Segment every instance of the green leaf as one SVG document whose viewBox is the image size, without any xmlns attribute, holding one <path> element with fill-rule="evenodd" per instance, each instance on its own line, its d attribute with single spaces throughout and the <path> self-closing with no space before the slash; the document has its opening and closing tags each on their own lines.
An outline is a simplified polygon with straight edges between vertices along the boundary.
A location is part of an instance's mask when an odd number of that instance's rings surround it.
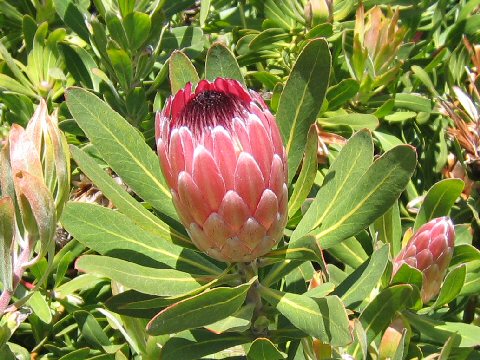
<svg viewBox="0 0 480 360">
<path fill-rule="evenodd" d="M 158 210 L 172 219 L 176 219 L 176 214 L 170 199 L 171 195 L 162 176 L 158 159 L 154 152 L 147 145 L 141 135 L 118 114 L 96 96 L 81 88 L 69 88 L 67 92 L 67 105 L 74 118 L 107 163 L 132 189 L 139 196 L 151 204 Z"/>
<path fill-rule="evenodd" d="M 293 233 L 291 238 L 291 242 L 295 241 L 305 235 L 313 229 L 320 225 L 328 214 L 337 204 L 342 195 L 347 192 L 356 185 L 359 179 L 367 170 L 373 160 L 373 144 L 371 136 L 368 131 L 359 131 L 354 135 L 342 149 L 333 163 L 330 167 L 322 185 L 313 202 L 308 209 L 303 218 Z"/>
<path fill-rule="evenodd" d="M 199 77 L 195 68 L 190 60 L 183 52 L 179 51 L 174 51 L 171 56 L 169 60 L 169 74 L 171 86 L 171 93 L 176 94 L 180 89 L 184 88 L 186 84 L 190 82 L 193 86 L 199 82 Z"/>
<path fill-rule="evenodd" d="M 12 244 L 14 239 L 16 223 L 15 222 L 15 210 L 14 203 L 11 197 L 3 195 L 3 196 L 0 200 L 0 272 L 3 289 L 3 291 L 13 292 L 13 281 Z M 3 179 L 2 180 L 2 185 L 5 186 Z"/>
<path fill-rule="evenodd" d="M 37 97 L 36 93 L 29 88 L 22 85 L 21 83 L 14 79 L 4 74 L 0 74 L 0 88 L 1 88 L 7 91 L 24 95 L 31 97 Z"/>
<path fill-rule="evenodd" d="M 198 289 L 203 285 L 212 280 L 211 277 L 192 275 L 188 273 L 172 269 L 159 269 L 137 265 L 133 256 L 131 262 L 106 256 L 90 255 L 85 255 L 76 260 L 75 269 L 88 273 L 95 273 L 113 280 L 123 285 L 128 288 L 148 294 L 162 296 L 180 296 Z"/>
<path fill-rule="evenodd" d="M 99 283 L 104 281 L 104 280 L 95 275 L 89 274 L 83 274 L 77 276 L 71 280 L 63 284 L 55 289 L 55 294 L 60 298 L 65 297 L 74 293 L 78 291 L 84 291 L 91 287 L 95 287 Z"/>
<path fill-rule="evenodd" d="M 352 98 L 358 93 L 359 89 L 359 84 L 357 80 L 353 79 L 343 79 L 337 84 L 329 88 L 326 94 L 326 98 L 328 102 L 328 109 L 331 110 L 339 108 Z"/>
<path fill-rule="evenodd" d="M 399 202 L 395 202 L 392 207 L 374 222 L 373 227 L 374 232 L 377 234 L 377 239 L 381 241 L 390 245 L 391 255 L 394 256 L 400 251 L 401 247 L 401 243 L 402 231 L 400 215 L 398 203 Z"/>
<path fill-rule="evenodd" d="M 463 264 L 451 270 L 447 275 L 443 283 L 438 296 L 432 307 L 436 308 L 440 307 L 454 300 L 458 295 L 461 291 L 465 281 L 466 277 L 466 268 L 465 264 Z"/>
<path fill-rule="evenodd" d="M 198 273 L 219 274 L 220 270 L 203 256 L 196 252 L 173 244 L 160 236 L 146 232 L 139 227 L 127 216 L 113 210 L 96 205 L 83 203 L 68 203 L 64 210 L 61 221 L 63 225 L 79 242 L 101 254 L 127 259 L 134 254 L 141 255 L 146 259 L 151 259 L 172 268 L 183 271 Z"/>
<path fill-rule="evenodd" d="M 249 46 L 250 50 L 254 51 L 258 51 L 265 48 L 270 48 L 275 46 L 275 43 L 284 40 L 291 38 L 291 34 L 283 29 L 281 28 L 268 28 L 258 34 L 250 41 Z"/>
<path fill-rule="evenodd" d="M 71 144 L 70 149 L 72 157 L 82 171 L 110 201 L 114 204 L 117 209 L 136 223 L 137 225 L 153 234 L 158 235 L 167 239 L 171 238 L 176 241 L 181 241 L 185 243 L 189 243 L 189 239 L 185 235 L 181 234 L 170 228 L 158 218 L 156 217 L 135 199 L 110 176 L 88 155 L 83 151 L 72 145 Z"/>
<path fill-rule="evenodd" d="M 124 91 L 128 90 L 133 79 L 133 65 L 131 60 L 128 54 L 124 50 L 120 49 L 108 49 L 107 52 L 108 56 L 113 67 L 117 78 L 120 85 Z"/>
<path fill-rule="evenodd" d="M 320 227 L 312 232 L 319 243 L 321 248 L 325 249 L 359 232 L 388 210 L 404 190 L 416 166 L 416 154 L 412 146 L 406 145 L 401 145 L 387 152 L 375 161 L 360 179 L 356 178 L 356 184 L 342 194 L 332 210 L 326 214 Z"/>
<path fill-rule="evenodd" d="M 27 306 L 31 307 L 34 314 L 38 316 L 41 321 L 46 324 L 50 324 L 52 320 L 52 313 L 48 304 L 44 296 L 38 291 L 34 291 L 31 297 L 28 299 Z"/>
<path fill-rule="evenodd" d="M 263 360 L 265 359 L 274 360 L 286 359 L 286 355 L 277 348 L 269 339 L 260 337 L 255 339 L 251 345 L 249 350 L 247 354 L 247 360 Z"/>
<path fill-rule="evenodd" d="M 271 289 L 261 286 L 260 291 L 263 298 L 273 306 L 296 327 L 306 333 L 334 346 L 344 346 L 351 342 L 351 336 L 349 331 L 347 314 L 340 299 L 336 296 L 329 296 L 319 299 L 315 299 L 308 296 L 282 292 L 277 290 Z"/>
<path fill-rule="evenodd" d="M 202 293 L 180 301 L 168 307 L 155 316 L 147 325 L 147 332 L 151 335 L 156 335 L 169 334 L 205 326 L 225 318 L 233 314 L 238 310 L 245 300 L 248 291 L 253 282 L 254 281 L 231 288 L 227 288 L 221 287 L 208 290 Z"/>
<path fill-rule="evenodd" d="M 71 44 L 59 43 L 59 46 L 65 58 L 65 64 L 67 69 L 75 80 L 87 88 L 98 90 L 99 82 L 97 77 L 93 75 L 91 70 L 97 66 L 97 65 L 89 53 L 83 48 Z"/>
<path fill-rule="evenodd" d="M 383 150 L 385 151 L 389 151 L 393 149 L 394 147 L 405 144 L 402 141 L 395 136 L 387 133 L 378 131 L 374 131 L 373 133 L 380 143 Z"/>
<path fill-rule="evenodd" d="M 434 85 L 429 77 L 427 73 L 422 67 L 415 65 L 411 67 L 411 68 L 416 78 L 422 82 L 425 87 L 434 95 L 438 96 L 438 92 L 436 90 Z"/>
<path fill-rule="evenodd" d="M 202 28 L 205 26 L 205 22 L 209 13 L 211 0 L 205 0 L 200 3 L 200 13 L 199 17 L 200 25 Z"/>
<path fill-rule="evenodd" d="M 176 27 L 165 33 L 162 40 L 162 48 L 168 52 L 168 50 L 183 50 L 188 53 L 190 49 L 194 52 L 198 52 L 202 51 L 204 46 L 205 40 L 204 35 L 202 29 L 198 27 L 188 26 L 182 26 L 180 27 Z"/>
<path fill-rule="evenodd" d="M 418 331 L 421 340 L 429 340 L 435 343 L 443 346 L 450 336 L 456 333 L 460 338 L 459 348 L 480 346 L 480 333 L 476 325 L 457 322 L 446 322 L 433 319 L 427 316 L 419 315 L 409 312 L 405 312 L 404 315 L 410 324 Z"/>
<path fill-rule="evenodd" d="M 317 115 L 321 108 L 327 87 L 330 73 L 331 62 L 331 58 L 327 42 L 323 39 L 316 39 L 308 42 L 300 54 L 290 74 L 280 98 L 278 110 L 276 117 L 283 137 L 289 161 L 288 162 L 289 184 L 294 176 L 303 156 L 307 134 L 311 125 L 315 122 Z"/>
<path fill-rule="evenodd" d="M 241 84 L 245 85 L 245 83 L 242 74 L 235 58 L 231 51 L 224 45 L 220 43 L 215 43 L 210 48 L 207 53 L 205 67 L 205 78 L 212 81 L 218 78 L 226 78 L 238 80 Z"/>
<path fill-rule="evenodd" d="M 416 217 L 414 228 L 416 230 L 426 223 L 435 218 L 448 215 L 457 198 L 460 196 L 464 187 L 463 181 L 459 179 L 444 179 L 434 184 L 429 190 Z"/>
<path fill-rule="evenodd" d="M 251 325 L 251 321 L 255 307 L 255 304 L 247 304 L 231 315 L 226 318 L 209 325 L 206 328 L 216 334 L 220 334 L 226 332 L 241 332 L 245 331 L 249 329 Z"/>
<path fill-rule="evenodd" d="M 318 123 L 323 126 L 331 127 L 340 126 L 349 126 L 355 130 L 360 130 L 365 128 L 371 130 L 373 130 L 378 127 L 379 123 L 378 119 L 375 115 L 371 114 L 349 113 L 350 114 L 335 116 L 334 117 L 320 118 L 318 119 Z"/>
<path fill-rule="evenodd" d="M 80 36 L 84 40 L 88 42 L 89 40 L 89 33 L 85 21 L 85 17 L 76 4 L 73 0 L 53 0 L 54 7 L 57 13 L 64 23 Z"/>
<path fill-rule="evenodd" d="M 397 108 L 401 108 L 417 112 L 423 112 L 430 113 L 432 110 L 432 104 L 431 100 L 425 97 L 418 94 L 402 93 L 398 93 L 395 95 L 394 106 Z"/>
<path fill-rule="evenodd" d="M 200 329 L 197 330 L 187 331 L 171 337 L 162 348 L 161 353 L 161 360 L 195 360 L 208 355 L 217 353 L 222 350 L 250 342 L 252 340 L 247 336 L 242 334 L 228 333 L 218 335 L 206 330 Z"/>
<path fill-rule="evenodd" d="M 469 244 L 461 244 L 454 247 L 454 251 L 452 259 L 449 266 L 470 262 L 471 261 L 480 260 L 480 251 L 473 246 Z"/>
<path fill-rule="evenodd" d="M 305 148 L 305 156 L 303 160 L 303 164 L 292 194 L 289 200 L 288 207 L 288 211 L 289 217 L 292 217 L 295 213 L 302 205 L 309 193 L 314 182 L 318 166 L 317 160 L 318 142 L 318 137 L 315 126 L 312 126 L 309 131 L 307 136 L 307 140 Z"/>
<path fill-rule="evenodd" d="M 368 257 L 360 242 L 354 237 L 349 237 L 343 241 L 334 245 L 328 249 L 328 252 L 341 262 L 355 269 L 359 267 Z"/>
<path fill-rule="evenodd" d="M 151 21 L 149 15 L 135 11 L 130 13 L 124 17 L 123 21 L 123 25 L 125 32 L 127 38 L 129 43 L 129 51 L 134 52 L 142 46 L 149 36 L 151 27 Z"/>
<path fill-rule="evenodd" d="M 418 114 L 416 112 L 406 111 L 398 111 L 400 112 L 395 112 L 391 114 L 385 116 L 384 119 L 389 122 L 401 122 L 415 118 Z"/>
<path fill-rule="evenodd" d="M 90 314 L 86 311 L 82 310 L 77 310 L 79 311 L 75 311 L 73 315 L 84 338 L 88 344 L 97 349 L 101 349 L 105 346 L 110 346 L 111 344 L 107 336 L 98 322 L 95 317 Z"/>
<path fill-rule="evenodd" d="M 370 259 L 366 261 L 357 269 L 338 285 L 334 292 L 334 294 L 340 297 L 346 307 L 356 308 L 371 292 L 377 285 L 382 276 L 388 262 L 389 252 L 389 247 L 385 245 L 373 253 Z"/>
<path fill-rule="evenodd" d="M 407 305 L 407 300 L 412 295 L 413 289 L 410 285 L 396 285 L 385 289 L 378 294 L 375 298 L 363 311 L 359 318 L 359 319 L 363 326 L 367 335 L 367 343 L 370 344 L 376 336 L 386 329 L 390 324 L 395 316 L 397 311 L 402 311 Z"/>
<path fill-rule="evenodd" d="M 393 277 L 390 283 L 391 285 L 400 284 L 407 284 L 415 286 L 420 290 L 422 288 L 423 280 L 423 276 L 421 271 L 413 267 L 406 263 L 404 263 L 397 271 Z"/>
</svg>

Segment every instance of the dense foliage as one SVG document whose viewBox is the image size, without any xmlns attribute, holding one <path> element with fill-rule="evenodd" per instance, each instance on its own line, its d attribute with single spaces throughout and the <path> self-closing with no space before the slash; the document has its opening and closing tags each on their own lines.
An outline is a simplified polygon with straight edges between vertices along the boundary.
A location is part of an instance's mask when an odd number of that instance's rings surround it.
<svg viewBox="0 0 480 360">
<path fill-rule="evenodd" d="M 288 359 L 478 359 L 480 343 L 480 187 L 480 0 L 423 0 L 355 1 L 343 0 L 0 0 L 0 112 L 1 116 L 0 223 L 0 359 L 190 359 L 209 358 Z M 227 263 L 222 256 L 208 257 L 193 244 L 185 227 L 185 211 L 177 213 L 172 202 L 171 182 L 165 180 L 156 154 L 159 136 L 154 120 L 169 98 L 188 86 L 220 78 L 237 80 L 239 86 L 257 91 L 277 121 L 288 159 L 286 227 L 277 245 L 250 262 Z M 227 254 L 237 260 L 234 247 Z"/>
</svg>

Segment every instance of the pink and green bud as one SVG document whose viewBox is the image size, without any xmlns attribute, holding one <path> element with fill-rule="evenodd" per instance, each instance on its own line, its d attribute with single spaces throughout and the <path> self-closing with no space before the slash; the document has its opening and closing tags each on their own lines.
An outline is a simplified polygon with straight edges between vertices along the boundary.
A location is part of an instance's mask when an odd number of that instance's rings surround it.
<svg viewBox="0 0 480 360">
<path fill-rule="evenodd" d="M 43 99 L 26 127 L 26 132 L 34 144 L 41 163 L 44 180 L 48 188 L 54 199 L 58 218 L 70 193 L 70 157 L 67 142 L 65 136 L 58 126 L 58 121 L 57 110 L 50 115 L 48 113 L 47 105 Z"/>
<path fill-rule="evenodd" d="M 247 262 L 265 254 L 281 239 L 287 219 L 287 175 L 286 154 L 275 119 L 258 93 L 246 90 L 238 81 L 219 78 L 212 82 L 202 79 L 193 92 L 191 83 L 168 99 L 165 108 L 156 116 L 156 131 L 157 147 L 162 171 L 171 190 L 175 207 L 194 244 L 211 257 L 225 262 Z"/>
<path fill-rule="evenodd" d="M 441 217 L 432 220 L 422 226 L 413 234 L 405 248 L 402 249 L 395 259 L 393 265 L 393 276 L 399 269 L 405 263 L 422 272 L 423 278 L 423 282 L 421 292 L 421 296 L 424 304 L 438 294 L 443 280 L 452 257 L 455 237 L 454 225 L 448 217 Z"/>
</svg>

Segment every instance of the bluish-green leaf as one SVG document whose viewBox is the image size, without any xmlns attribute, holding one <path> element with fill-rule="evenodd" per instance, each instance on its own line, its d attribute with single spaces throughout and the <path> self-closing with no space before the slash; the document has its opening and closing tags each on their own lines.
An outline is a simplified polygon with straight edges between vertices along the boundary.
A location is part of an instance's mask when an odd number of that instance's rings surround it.
<svg viewBox="0 0 480 360">
<path fill-rule="evenodd" d="M 334 346 L 344 346 L 351 342 L 351 335 L 349 331 L 347 314 L 340 299 L 336 296 L 329 296 L 319 299 L 315 299 L 305 295 L 300 295 L 292 293 L 286 293 L 276 290 L 267 288 L 262 286 L 260 290 L 262 297 L 272 305 L 296 327 L 306 333 Z"/>
<path fill-rule="evenodd" d="M 77 88 L 70 88 L 67 92 L 67 105 L 74 118 L 104 159 L 115 172 L 131 187 L 134 192 L 161 212 L 171 218 L 176 220 L 176 213 L 172 205 L 170 192 L 161 173 L 158 158 L 145 142 L 137 130 L 130 125 L 116 112 L 112 110 L 109 106 L 94 95 L 83 89 Z"/>
<path fill-rule="evenodd" d="M 336 287 L 334 294 L 339 296 L 342 300 L 345 306 L 355 308 L 364 300 L 377 285 L 382 276 L 388 262 L 389 248 L 387 244 L 378 250 L 374 252 L 369 260 L 365 262 Z"/>
<path fill-rule="evenodd" d="M 288 211 L 289 217 L 292 217 L 295 213 L 302 205 L 309 193 L 314 182 L 318 166 L 317 158 L 318 144 L 318 137 L 315 126 L 312 126 L 309 131 L 307 137 L 305 149 L 305 156 L 303 160 L 302 168 L 298 177 L 292 194 L 289 200 L 288 207 Z"/>
<path fill-rule="evenodd" d="M 176 269 L 196 273 L 219 274 L 220 270 L 203 256 L 196 252 L 171 243 L 160 236 L 144 231 L 126 216 L 116 211 L 96 205 L 83 203 L 68 203 L 64 210 L 61 221 L 63 225 L 79 242 L 101 254 L 123 258 L 127 257 L 132 252 L 137 255 L 143 255 L 145 259 L 150 259 Z"/>
<path fill-rule="evenodd" d="M 151 335 L 155 335 L 170 334 L 186 330 L 202 327 L 225 318 L 234 313 L 238 310 L 245 300 L 248 291 L 253 281 L 233 288 L 227 288 L 221 287 L 209 290 L 202 293 L 180 301 L 162 311 L 153 318 L 147 325 L 147 332 Z"/>
<path fill-rule="evenodd" d="M 182 52 L 178 51 L 174 51 L 171 56 L 169 60 L 169 74 L 171 86 L 171 93 L 175 94 L 181 89 L 189 82 L 193 85 L 197 84 L 199 81 L 199 77 L 195 68 L 189 58 Z"/>
<path fill-rule="evenodd" d="M 368 131 L 359 131 L 351 138 L 341 151 L 331 166 L 320 189 L 317 193 L 315 199 L 308 209 L 303 218 L 293 233 L 291 238 L 293 242 L 303 236 L 323 222 L 325 218 L 337 205 L 343 194 L 348 193 L 357 183 L 359 179 L 367 170 L 373 160 L 373 144 L 371 136 Z"/>
<path fill-rule="evenodd" d="M 277 119 L 284 141 L 286 150 L 288 155 L 289 175 L 289 184 L 294 176 L 303 156 L 307 134 L 311 125 L 316 121 L 317 115 L 321 108 L 327 87 L 330 73 L 331 59 L 327 42 L 323 39 L 316 39 L 310 41 L 304 48 L 300 54 L 290 74 L 280 98 L 277 114 Z"/>
<path fill-rule="evenodd" d="M 435 218 L 448 215 L 457 198 L 460 196 L 464 187 L 463 181 L 459 179 L 444 179 L 434 184 L 429 190 L 416 217 L 414 228 L 416 230 L 426 223 Z"/>
<path fill-rule="evenodd" d="M 210 277 L 194 275 L 173 269 L 160 269 L 143 266 L 134 263 L 135 259 L 132 254 L 131 262 L 106 256 L 90 255 L 84 255 L 77 260 L 75 265 L 76 269 L 84 272 L 97 274 L 106 277 L 119 283 L 128 288 L 147 294 L 162 296 L 180 296 L 196 290 L 213 279 Z"/>
<path fill-rule="evenodd" d="M 224 45 L 220 43 L 215 43 L 210 48 L 207 53 L 205 67 L 205 78 L 212 81 L 219 77 L 221 78 L 234 79 L 245 85 L 245 83 L 242 74 L 235 58 L 231 51 Z"/>
</svg>

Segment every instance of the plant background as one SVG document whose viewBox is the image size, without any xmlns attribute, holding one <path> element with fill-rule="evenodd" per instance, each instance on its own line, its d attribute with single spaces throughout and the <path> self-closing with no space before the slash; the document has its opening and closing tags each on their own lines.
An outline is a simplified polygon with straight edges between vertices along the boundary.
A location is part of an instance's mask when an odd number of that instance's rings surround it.
<svg viewBox="0 0 480 360">
<path fill-rule="evenodd" d="M 2 319 L 2 359 L 35 357 L 49 359 L 197 358 L 198 354 L 227 357 L 236 351 L 258 360 L 263 352 L 270 351 L 268 358 L 325 358 L 351 354 L 356 358 L 379 357 L 379 341 L 395 315 L 401 312 L 407 325 L 394 356 L 398 359 L 437 355 L 441 358 L 478 359 L 479 333 L 480 254 L 478 250 L 477 133 L 475 125 L 469 135 L 474 149 L 462 146 L 458 133 L 448 136 L 448 129 L 456 127 L 455 114 L 471 125 L 479 121 L 478 79 L 480 55 L 480 1 L 417 0 L 363 1 L 365 13 L 379 4 L 386 18 L 382 26 L 391 28 L 389 37 L 375 41 L 374 51 L 362 34 L 360 4 L 355 1 L 323 1 L 285 0 L 203 1 L 169 0 L 44 0 L 0 0 L 0 95 L 1 133 L 5 139 L 12 123 L 26 125 L 41 97 L 46 100 L 50 110 L 59 109 L 60 127 L 65 133 L 73 156 L 72 202 L 67 207 L 56 237 L 57 250 L 48 280 L 31 293 L 30 288 L 48 269 L 47 259 L 30 268 L 16 294 L 17 301 L 29 295 L 24 307 L 11 320 Z M 166 283 L 154 281 L 134 293 L 122 292 L 138 281 L 137 274 L 151 274 L 152 259 L 133 255 L 134 261 L 126 262 L 128 247 L 116 249 L 106 234 L 113 231 L 172 252 L 179 251 L 172 263 L 177 263 L 183 252 L 169 244 L 191 247 L 159 180 L 146 187 L 139 185 L 146 176 L 162 179 L 153 153 L 155 112 L 161 109 L 166 98 L 190 81 L 221 76 L 235 78 L 262 93 L 279 122 L 283 134 L 294 133 L 289 152 L 290 218 L 285 234 L 290 240 L 318 227 L 305 219 L 307 204 L 326 210 L 314 200 L 330 167 L 347 140 L 357 131 L 365 128 L 351 145 L 351 154 L 369 152 L 373 141 L 375 156 L 395 150 L 393 163 L 402 163 L 398 145 L 409 144 L 415 147 L 418 159 L 412 177 L 399 173 L 393 183 L 408 180 L 396 189 L 401 196 L 378 206 L 362 226 L 347 236 L 334 235 L 324 255 L 330 276 L 318 298 L 333 292 L 342 300 L 341 311 L 351 317 L 354 343 L 336 345 L 323 356 L 313 354 L 315 329 L 301 329 L 311 337 L 304 338 L 293 331 L 292 318 L 304 319 L 294 308 L 280 311 L 285 317 L 277 318 L 270 339 L 257 340 L 241 331 L 252 324 L 239 315 L 234 326 L 216 337 L 200 326 L 172 328 L 171 334 L 185 330 L 169 340 L 169 335 L 145 333 L 146 322 L 172 301 L 167 298 L 180 293 L 165 293 Z M 397 282 L 410 285 L 389 286 L 390 260 L 401 248 L 403 233 L 435 217 L 449 214 L 456 225 L 457 243 L 449 275 L 449 286 L 432 304 L 405 305 L 405 288 L 415 286 L 415 272 Z M 322 260 L 308 251 L 297 258 L 287 251 L 267 255 L 259 276 L 279 290 L 302 295 Z M 350 189 L 332 188 L 328 197 L 363 198 L 366 191 L 353 181 Z M 131 159 L 138 159 L 149 171 L 128 176 L 121 166 L 132 172 L 139 170 Z M 114 272 L 126 265 L 133 276 L 125 281 Z M 376 276 L 363 283 L 358 282 L 374 268 L 374 258 L 384 265 L 375 267 Z M 364 287 L 364 293 L 342 293 L 340 284 L 353 288 Z M 336 200 L 336 216 L 347 212 L 348 204 Z M 218 264 L 207 264 L 214 274 L 225 269 Z M 84 224 L 94 221 L 99 230 L 96 234 Z M 379 314 L 383 321 L 368 318 L 368 311 Z M 452 169 L 457 162 L 462 170 L 460 176 Z M 291 265 L 279 265 L 274 259 L 280 258 Z M 379 243 L 390 243 L 390 251 L 383 249 Z M 344 166 L 355 166 L 347 155 Z M 308 97 L 298 98 L 307 87 Z M 166 245 L 156 245 L 161 237 Z M 95 259 L 97 253 L 109 256 Z M 389 186 L 379 197 L 391 191 Z"/>
</svg>

